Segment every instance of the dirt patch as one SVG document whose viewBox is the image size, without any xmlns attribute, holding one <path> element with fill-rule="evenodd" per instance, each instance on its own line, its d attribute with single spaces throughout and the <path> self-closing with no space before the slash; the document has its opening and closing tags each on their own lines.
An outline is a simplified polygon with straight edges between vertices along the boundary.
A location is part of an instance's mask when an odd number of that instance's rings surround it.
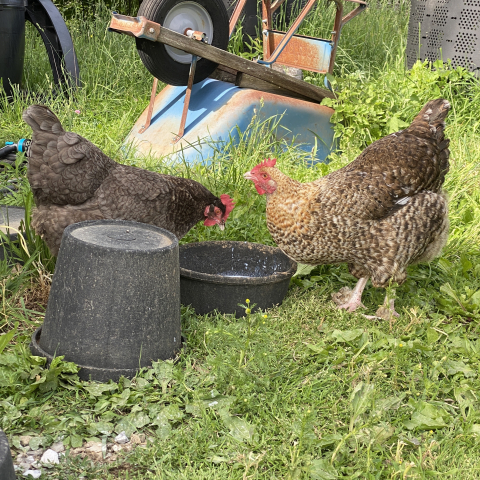
<svg viewBox="0 0 480 480">
<path fill-rule="evenodd" d="M 39 312 L 45 312 L 51 287 L 51 278 L 49 277 L 42 276 L 32 280 L 31 284 L 26 289 L 23 293 L 22 296 L 25 307 L 28 310 L 33 310 Z"/>
</svg>

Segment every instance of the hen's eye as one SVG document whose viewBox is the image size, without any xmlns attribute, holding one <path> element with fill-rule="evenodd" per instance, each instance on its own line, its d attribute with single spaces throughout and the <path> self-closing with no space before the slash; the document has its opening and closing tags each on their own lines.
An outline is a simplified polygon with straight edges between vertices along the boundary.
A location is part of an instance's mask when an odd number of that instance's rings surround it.
<svg viewBox="0 0 480 480">
<path fill-rule="evenodd" d="M 264 172 L 262 176 L 265 180 L 266 179 L 268 175 L 265 173 Z"/>
</svg>

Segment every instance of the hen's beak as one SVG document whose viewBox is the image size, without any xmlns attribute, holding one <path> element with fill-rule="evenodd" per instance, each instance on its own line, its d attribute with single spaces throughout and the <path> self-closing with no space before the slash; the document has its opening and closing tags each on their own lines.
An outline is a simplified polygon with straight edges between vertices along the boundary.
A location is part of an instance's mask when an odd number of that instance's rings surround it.
<svg viewBox="0 0 480 480">
<path fill-rule="evenodd" d="M 226 221 L 222 220 L 218 223 L 218 225 L 221 231 L 224 231 L 225 227 L 225 222 Z"/>
<path fill-rule="evenodd" d="M 252 180 L 252 182 L 254 178 L 250 171 L 248 172 L 247 172 L 243 175 L 245 179 L 250 180 Z"/>
</svg>

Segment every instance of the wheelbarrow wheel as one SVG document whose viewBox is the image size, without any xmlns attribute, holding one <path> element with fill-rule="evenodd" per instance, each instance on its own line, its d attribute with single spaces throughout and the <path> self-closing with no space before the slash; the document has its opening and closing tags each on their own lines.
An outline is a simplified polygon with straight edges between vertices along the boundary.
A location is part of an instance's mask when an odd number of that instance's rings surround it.
<svg viewBox="0 0 480 480">
<path fill-rule="evenodd" d="M 144 0 L 137 14 L 168 28 L 182 34 L 188 28 L 206 33 L 208 43 L 218 48 L 226 50 L 229 38 L 229 19 L 226 9 L 222 0 L 196 0 L 192 1 L 164 0 Z M 136 43 L 138 53 L 144 65 L 152 75 L 167 84 L 180 86 L 187 85 L 192 55 L 188 53 L 161 43 L 137 38 Z M 214 71 L 218 64 L 199 57 L 196 67 L 194 83 L 198 83 L 206 78 Z"/>
</svg>

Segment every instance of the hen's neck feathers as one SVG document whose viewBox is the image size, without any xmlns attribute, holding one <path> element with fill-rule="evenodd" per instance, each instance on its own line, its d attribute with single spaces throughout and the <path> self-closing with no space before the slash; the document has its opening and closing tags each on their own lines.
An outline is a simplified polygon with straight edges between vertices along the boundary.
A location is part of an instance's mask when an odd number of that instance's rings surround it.
<svg viewBox="0 0 480 480">
<path fill-rule="evenodd" d="M 276 188 L 274 192 L 270 194 L 266 193 L 267 199 L 267 203 L 273 202 L 286 195 L 291 196 L 294 194 L 296 195 L 292 197 L 295 201 L 297 195 L 308 195 L 309 191 L 317 191 L 319 182 L 323 179 L 318 179 L 312 182 L 302 183 L 287 176 L 275 167 L 271 167 L 264 169 L 276 183 Z"/>
</svg>

